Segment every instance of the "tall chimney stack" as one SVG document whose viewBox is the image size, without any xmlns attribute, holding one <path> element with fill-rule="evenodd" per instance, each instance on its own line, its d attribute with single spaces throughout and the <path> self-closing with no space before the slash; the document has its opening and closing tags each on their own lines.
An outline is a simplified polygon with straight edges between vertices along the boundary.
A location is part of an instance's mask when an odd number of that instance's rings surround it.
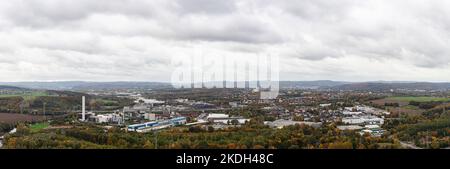
<svg viewBox="0 0 450 169">
<path fill-rule="evenodd" d="M 82 121 L 85 121 L 85 96 L 82 96 Z"/>
</svg>

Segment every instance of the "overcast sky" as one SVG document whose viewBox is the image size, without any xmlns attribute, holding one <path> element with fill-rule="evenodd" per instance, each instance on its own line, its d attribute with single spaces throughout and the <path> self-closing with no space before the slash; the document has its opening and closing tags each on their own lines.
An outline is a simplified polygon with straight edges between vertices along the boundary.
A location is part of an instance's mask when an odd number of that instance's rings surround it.
<svg viewBox="0 0 450 169">
<path fill-rule="evenodd" d="M 112 81 L 170 81 L 171 71 L 175 66 L 171 64 L 171 57 L 188 55 L 195 48 L 204 48 L 215 52 L 211 55 L 256 55 L 269 53 L 280 57 L 280 80 L 316 80 L 323 79 L 349 81 L 396 80 L 403 81 L 450 81 L 450 1 L 446 0 L 331 0 L 155 0 L 0 0 L 0 81 L 46 81 L 59 80 Z"/>
</svg>

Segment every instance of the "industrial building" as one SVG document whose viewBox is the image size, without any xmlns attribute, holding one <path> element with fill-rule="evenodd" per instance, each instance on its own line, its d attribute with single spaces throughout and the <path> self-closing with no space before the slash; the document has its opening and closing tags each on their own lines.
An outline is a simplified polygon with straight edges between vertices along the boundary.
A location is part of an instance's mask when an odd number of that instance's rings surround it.
<svg viewBox="0 0 450 169">
<path fill-rule="evenodd" d="M 366 125 L 364 130 L 361 130 L 359 133 L 360 135 L 369 134 L 374 137 L 378 137 L 382 136 L 385 132 L 385 130 L 381 128 L 379 127 L 381 126 L 375 125 Z"/>
<path fill-rule="evenodd" d="M 362 116 L 358 117 L 347 117 L 342 119 L 342 122 L 345 124 L 375 124 L 380 125 L 384 124 L 384 120 L 385 119 L 374 116 Z"/>
<path fill-rule="evenodd" d="M 123 124 L 123 117 L 119 114 L 112 113 L 110 114 L 103 114 L 91 116 L 90 119 L 91 119 L 97 123 L 114 123 Z"/>
<path fill-rule="evenodd" d="M 147 132 L 149 131 L 161 129 L 174 126 L 182 125 L 186 124 L 187 120 L 186 117 L 175 117 L 177 118 L 167 119 L 169 120 L 154 121 L 145 123 L 129 125 L 127 128 L 128 131 L 143 132 Z"/>
<path fill-rule="evenodd" d="M 364 114 L 362 112 L 358 112 L 348 111 L 343 111 L 342 114 L 346 116 L 351 116 Z"/>
<path fill-rule="evenodd" d="M 203 117 L 205 121 L 208 121 L 212 123 L 230 124 L 234 122 L 236 122 L 239 124 L 244 124 L 249 121 L 251 120 L 246 118 L 240 117 L 230 117 L 229 115 L 225 114 L 213 113 L 211 113 L 207 115 L 201 115 L 201 117 Z"/>
<path fill-rule="evenodd" d="M 360 130 L 364 128 L 364 127 L 357 125 L 345 125 L 341 126 L 337 126 L 338 129 L 341 130 Z"/>
<path fill-rule="evenodd" d="M 338 126 L 336 127 L 340 130 L 359 130 L 359 134 L 362 135 L 367 134 L 365 133 L 369 134 L 374 137 L 379 137 L 384 134 L 385 130 L 384 130 L 378 125 L 366 125 L 363 127 L 364 126 L 354 125 L 347 125 L 343 126 Z"/>
<path fill-rule="evenodd" d="M 321 126 L 323 124 L 320 122 L 314 122 L 296 121 L 282 119 L 280 119 L 272 122 L 268 121 L 264 122 L 266 126 L 267 124 L 269 127 L 276 128 L 280 129 L 285 127 L 288 126 L 296 125 L 297 124 L 301 125 L 302 124 L 314 127 L 316 128 Z"/>
<path fill-rule="evenodd" d="M 153 121 L 157 120 L 156 114 L 154 113 L 146 113 L 143 115 L 145 120 L 148 120 Z"/>
</svg>

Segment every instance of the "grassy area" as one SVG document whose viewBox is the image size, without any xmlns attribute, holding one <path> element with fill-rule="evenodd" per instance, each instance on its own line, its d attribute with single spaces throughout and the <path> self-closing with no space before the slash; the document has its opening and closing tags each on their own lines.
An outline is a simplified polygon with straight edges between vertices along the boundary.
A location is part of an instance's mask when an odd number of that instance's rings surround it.
<svg viewBox="0 0 450 169">
<path fill-rule="evenodd" d="M 392 113 L 401 114 L 399 113 L 403 114 L 414 115 L 418 115 L 422 114 L 425 110 L 419 108 L 415 106 L 411 106 L 407 105 L 409 106 L 395 107 L 387 107 L 387 110 Z"/>
<path fill-rule="evenodd" d="M 408 106 L 403 106 L 402 108 L 413 110 L 420 110 L 420 108 L 416 106 L 410 105 L 406 105 Z"/>
<path fill-rule="evenodd" d="M 0 98 L 11 97 L 21 97 L 26 101 L 30 101 L 36 99 L 36 97 L 44 96 L 48 96 L 48 93 L 44 91 L 32 91 L 34 92 L 26 93 L 10 94 L 6 94 L 0 95 Z"/>
<path fill-rule="evenodd" d="M 97 102 L 100 102 L 106 104 L 113 104 L 118 103 L 118 101 L 103 99 L 96 99 Z"/>
<path fill-rule="evenodd" d="M 30 127 L 30 130 L 33 132 L 37 132 L 48 127 L 49 127 L 49 123 L 45 122 L 41 123 L 32 124 Z"/>
<path fill-rule="evenodd" d="M 450 101 L 450 98 L 442 97 L 429 97 L 423 96 L 425 97 L 390 97 L 386 99 L 398 101 L 411 102 L 409 101 L 423 102 L 440 101 L 447 102 L 445 101 Z"/>
</svg>

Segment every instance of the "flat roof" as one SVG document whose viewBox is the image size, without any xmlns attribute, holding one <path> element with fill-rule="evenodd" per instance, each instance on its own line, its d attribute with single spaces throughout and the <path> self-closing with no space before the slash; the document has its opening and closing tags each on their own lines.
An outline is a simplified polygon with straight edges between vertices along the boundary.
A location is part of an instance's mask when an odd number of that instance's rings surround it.
<svg viewBox="0 0 450 169">
<path fill-rule="evenodd" d="M 208 114 L 207 118 L 227 118 L 230 116 L 226 114 L 212 113 L 210 114 Z"/>
<path fill-rule="evenodd" d="M 343 130 L 358 130 L 363 129 L 363 127 L 356 125 L 348 125 L 344 126 L 337 126 L 338 129 Z"/>
</svg>

